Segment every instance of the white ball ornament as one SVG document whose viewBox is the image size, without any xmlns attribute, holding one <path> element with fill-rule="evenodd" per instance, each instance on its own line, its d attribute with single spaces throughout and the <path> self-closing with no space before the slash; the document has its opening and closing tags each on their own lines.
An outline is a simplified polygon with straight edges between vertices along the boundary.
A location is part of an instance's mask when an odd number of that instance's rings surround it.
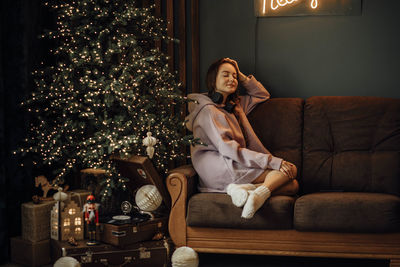
<svg viewBox="0 0 400 267">
<path fill-rule="evenodd" d="M 155 185 L 143 185 L 137 192 L 135 198 L 136 205 L 138 206 L 140 210 L 149 212 L 154 211 L 161 205 L 162 201 L 162 197 Z"/>
<path fill-rule="evenodd" d="M 53 266 L 56 267 L 80 267 L 81 265 L 76 259 L 68 256 L 66 256 L 58 259 Z"/>
<path fill-rule="evenodd" d="M 184 246 L 176 249 L 173 254 L 171 258 L 172 267 L 198 267 L 199 265 L 199 258 L 197 253 L 193 249 L 189 247 Z"/>
</svg>

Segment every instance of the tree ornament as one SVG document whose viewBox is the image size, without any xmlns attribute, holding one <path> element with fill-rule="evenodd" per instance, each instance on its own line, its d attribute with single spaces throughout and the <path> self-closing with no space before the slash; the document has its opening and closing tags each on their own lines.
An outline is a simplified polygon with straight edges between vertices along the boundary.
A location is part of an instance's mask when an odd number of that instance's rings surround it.
<svg viewBox="0 0 400 267">
<path fill-rule="evenodd" d="M 150 159 L 152 159 L 154 154 L 155 148 L 154 150 L 154 146 L 157 142 L 157 139 L 154 137 L 153 137 L 151 132 L 147 132 L 147 138 L 146 136 L 143 140 L 143 145 L 147 147 L 146 150 L 146 152 Z"/>
<path fill-rule="evenodd" d="M 155 185 L 145 185 L 141 187 L 140 187 L 136 194 L 135 199 L 136 204 L 140 210 L 149 212 L 154 211 L 161 205 L 162 201 L 162 197 Z"/>
</svg>

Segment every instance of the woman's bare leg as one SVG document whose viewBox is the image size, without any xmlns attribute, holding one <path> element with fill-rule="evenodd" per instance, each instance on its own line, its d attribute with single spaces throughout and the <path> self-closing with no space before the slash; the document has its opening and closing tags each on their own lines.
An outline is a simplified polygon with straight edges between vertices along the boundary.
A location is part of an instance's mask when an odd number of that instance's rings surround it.
<svg viewBox="0 0 400 267">
<path fill-rule="evenodd" d="M 279 171 L 275 170 L 271 170 L 273 171 L 268 172 L 266 176 L 262 185 L 268 187 L 271 192 L 273 192 L 277 189 L 290 181 L 291 179 L 283 173 Z"/>
<path fill-rule="evenodd" d="M 271 195 L 279 195 L 292 196 L 298 193 L 299 188 L 299 184 L 297 180 L 295 179 L 293 179 L 291 180 L 280 187 L 273 191 Z"/>
</svg>

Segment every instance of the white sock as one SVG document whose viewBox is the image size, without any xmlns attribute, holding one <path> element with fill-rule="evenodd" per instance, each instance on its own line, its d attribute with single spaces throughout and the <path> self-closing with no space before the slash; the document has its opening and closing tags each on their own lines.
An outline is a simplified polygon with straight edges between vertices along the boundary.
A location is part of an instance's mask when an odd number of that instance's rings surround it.
<svg viewBox="0 0 400 267">
<path fill-rule="evenodd" d="M 245 204 L 248 197 L 248 192 L 249 190 L 253 190 L 257 187 L 253 184 L 229 184 L 227 188 L 227 194 L 231 196 L 233 204 L 238 207 L 243 207 L 244 203 Z"/>
<path fill-rule="evenodd" d="M 253 191 L 251 192 L 250 193 L 244 206 L 241 217 L 247 219 L 251 219 L 254 215 L 257 210 L 264 204 L 266 200 L 270 197 L 271 193 L 268 187 L 262 185 L 258 187 Z"/>
</svg>

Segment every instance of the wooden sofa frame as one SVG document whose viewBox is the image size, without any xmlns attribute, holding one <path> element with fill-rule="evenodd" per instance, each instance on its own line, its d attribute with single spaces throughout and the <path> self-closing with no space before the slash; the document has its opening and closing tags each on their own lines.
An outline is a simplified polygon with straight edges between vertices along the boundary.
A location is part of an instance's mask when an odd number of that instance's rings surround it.
<svg viewBox="0 0 400 267">
<path fill-rule="evenodd" d="M 187 202 L 196 189 L 197 175 L 191 165 L 186 165 L 173 170 L 167 178 L 167 187 L 171 196 L 171 211 L 169 219 L 169 233 L 176 247 L 189 246 L 198 252 L 211 253 L 244 254 L 250 254 L 284 256 L 344 258 L 375 259 L 385 259 L 390 260 L 390 267 L 400 267 L 400 233 L 351 233 L 317 232 L 302 232 L 294 230 L 260 230 L 193 227 L 187 226 L 186 220 Z"/>
</svg>

